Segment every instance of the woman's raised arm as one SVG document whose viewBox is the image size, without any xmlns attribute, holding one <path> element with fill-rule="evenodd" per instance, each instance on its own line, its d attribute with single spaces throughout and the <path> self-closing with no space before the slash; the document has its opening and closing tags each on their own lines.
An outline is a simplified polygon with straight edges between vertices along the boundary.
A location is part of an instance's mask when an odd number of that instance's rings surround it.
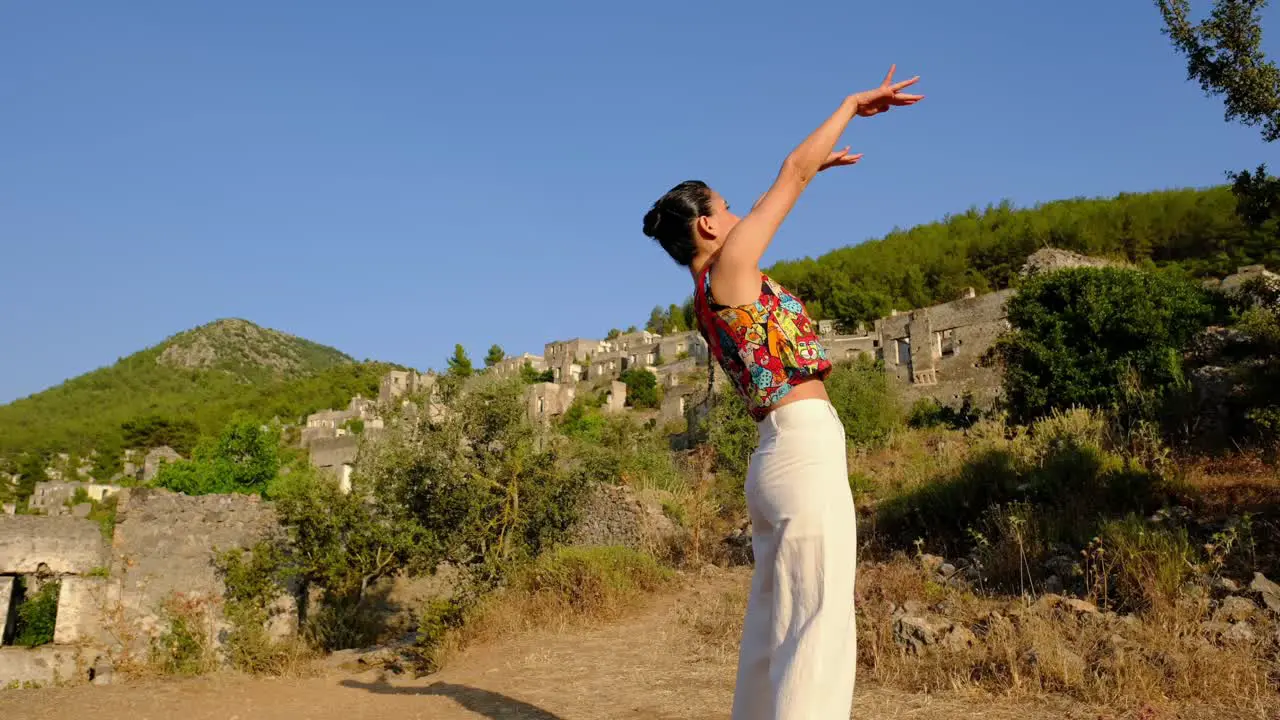
<svg viewBox="0 0 1280 720">
<path fill-rule="evenodd" d="M 818 172 L 826 168 L 854 164 L 861 158 L 861 154 L 849 155 L 846 150 L 832 151 L 854 115 L 868 117 L 886 111 L 892 107 L 911 105 L 922 99 L 922 95 L 905 94 L 900 91 L 918 82 L 918 76 L 901 82 L 893 83 L 894 66 L 877 89 L 848 96 L 832 115 L 786 157 L 774 182 L 746 216 L 731 230 L 720 252 L 712 272 L 713 293 L 721 303 L 732 304 L 734 298 L 755 298 L 759 291 L 759 262 L 777 230 L 803 191 Z"/>
</svg>

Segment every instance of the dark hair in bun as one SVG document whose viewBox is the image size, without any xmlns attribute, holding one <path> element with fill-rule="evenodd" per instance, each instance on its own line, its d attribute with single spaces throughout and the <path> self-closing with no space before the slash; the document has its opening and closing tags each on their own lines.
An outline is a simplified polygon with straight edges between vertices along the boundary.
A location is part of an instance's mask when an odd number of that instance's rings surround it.
<svg viewBox="0 0 1280 720">
<path fill-rule="evenodd" d="M 645 235 L 658 241 L 675 262 L 683 266 L 688 266 L 692 263 L 695 252 L 695 243 L 693 237 L 693 225 L 697 218 L 712 215 L 712 194 L 708 185 L 701 181 L 692 180 L 680 183 L 661 197 L 644 216 L 643 231 Z"/>
</svg>

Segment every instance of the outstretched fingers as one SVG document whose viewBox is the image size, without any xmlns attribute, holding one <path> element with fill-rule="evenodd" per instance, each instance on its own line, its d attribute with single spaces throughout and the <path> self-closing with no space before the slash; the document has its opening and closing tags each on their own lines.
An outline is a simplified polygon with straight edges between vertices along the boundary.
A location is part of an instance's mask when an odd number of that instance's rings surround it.
<svg viewBox="0 0 1280 720">
<path fill-rule="evenodd" d="M 891 85 L 891 89 L 895 93 L 918 82 L 921 77 L 917 75 L 907 80 L 896 83 Z"/>
</svg>

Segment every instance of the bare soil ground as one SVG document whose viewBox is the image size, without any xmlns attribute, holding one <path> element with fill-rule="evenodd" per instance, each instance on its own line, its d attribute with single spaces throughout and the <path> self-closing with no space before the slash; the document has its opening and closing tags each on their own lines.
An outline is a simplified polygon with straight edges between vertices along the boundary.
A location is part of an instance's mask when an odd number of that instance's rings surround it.
<svg viewBox="0 0 1280 720">
<path fill-rule="evenodd" d="M 747 573 L 722 571 L 697 579 L 679 593 L 657 598 L 620 623 L 540 631 L 469 649 L 438 674 L 416 679 L 373 672 L 353 674 L 331 667 L 315 678 L 276 680 L 225 675 L 191 680 L 173 680 L 127 685 L 0 691 L 0 716 L 6 720 L 89 718 L 96 720 L 252 720 L 356 720 L 382 718 L 405 720 L 459 720 L 477 718 L 525 720 L 586 720 L 628 718 L 660 720 L 728 718 L 735 666 L 730 652 L 705 646 L 682 618 L 682 608 L 710 600 L 746 583 Z M 1120 714 L 1053 699 L 1029 702 L 962 694 L 940 696 L 914 695 L 864 684 L 858 688 L 853 717 L 910 720 L 981 718 L 988 720 L 1063 720 L 1208 718 L 1217 716 L 1210 710 L 1147 708 Z"/>
</svg>

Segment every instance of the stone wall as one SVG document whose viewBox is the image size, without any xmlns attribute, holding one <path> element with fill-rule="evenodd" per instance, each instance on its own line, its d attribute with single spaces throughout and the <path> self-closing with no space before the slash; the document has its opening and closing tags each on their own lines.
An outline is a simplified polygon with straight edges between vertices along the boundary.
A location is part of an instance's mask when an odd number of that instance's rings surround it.
<svg viewBox="0 0 1280 720">
<path fill-rule="evenodd" d="M 14 682 L 46 684 L 88 678 L 88 672 L 99 655 L 94 649 L 78 646 L 80 639 L 92 641 L 101 639 L 100 605 L 103 576 L 110 561 L 108 546 L 97 523 L 77 517 L 17 516 L 0 516 L 0 644 L 12 643 L 19 599 L 16 589 L 18 578 L 25 578 L 28 590 L 33 591 L 45 582 L 60 582 L 53 646 L 32 649 L 0 646 L 0 687 Z"/>
<path fill-rule="evenodd" d="M 77 489 L 83 489 L 91 500 L 99 502 L 105 498 L 116 494 L 121 490 L 120 486 L 85 482 L 38 482 L 35 487 L 32 495 L 28 501 L 28 507 L 47 515 L 71 514 L 65 503 L 74 497 Z"/>
<path fill-rule="evenodd" d="M 207 603 L 217 638 L 228 628 L 221 614 L 224 591 L 214 561 L 217 553 L 280 538 L 275 511 L 256 496 L 234 495 L 187 496 L 160 489 L 141 488 L 121 490 L 113 541 L 108 544 L 96 522 L 70 517 L 0 516 L 0 623 L 4 624 L 3 640 L 10 640 L 15 612 L 13 605 L 16 576 L 27 576 L 30 588 L 52 580 L 60 583 L 53 643 L 37 649 L 0 647 L 0 686 L 15 682 L 51 683 L 57 680 L 88 679 L 88 671 L 102 663 L 108 649 L 126 653 L 145 653 L 151 639 L 167 627 L 162 610 L 166 602 L 178 596 Z M 288 595 L 278 601 L 270 630 L 277 636 L 297 631 L 297 603 Z"/>
<path fill-rule="evenodd" d="M 390 371 L 381 379 L 379 393 L 379 404 L 386 405 L 404 396 L 425 392 L 435 385 L 435 376 L 428 374 L 421 374 L 414 371 Z"/>
<path fill-rule="evenodd" d="M 570 544 L 583 547 L 602 546 L 621 546 L 652 552 L 664 553 L 669 543 L 679 535 L 680 529 L 664 514 L 659 498 L 637 494 L 626 486 L 601 485 L 592 488 L 582 503 L 580 519 L 571 532 Z"/>
<path fill-rule="evenodd" d="M 108 565 L 109 555 L 99 526 L 93 521 L 70 517 L 49 517 L 25 515 L 0 516 L 0 575 L 21 575 L 43 573 L 56 575 L 85 574 Z"/>
<path fill-rule="evenodd" d="M 211 495 L 191 497 L 159 489 L 139 488 L 122 492 L 111 551 L 111 577 L 116 586 L 113 599 L 124 612 L 125 621 L 144 638 L 162 630 L 161 607 L 178 592 L 187 597 L 219 599 L 224 595 L 214 562 L 217 552 L 254 545 L 259 541 L 275 538 L 280 531 L 274 510 L 255 495 Z"/>
<path fill-rule="evenodd" d="M 360 436 L 354 435 L 344 435 L 336 437 L 316 439 L 311 442 L 309 448 L 309 458 L 312 465 L 328 473 L 337 480 L 343 492 L 349 491 L 351 486 L 351 476 L 359 450 Z"/>
<path fill-rule="evenodd" d="M 663 424 L 680 421 L 685 418 L 693 400 L 705 389 L 705 385 L 701 386 L 689 385 L 679 385 L 665 390 L 660 408 L 660 419 Z"/>
<path fill-rule="evenodd" d="M 537 372 L 545 372 L 548 367 L 547 361 L 542 357 L 533 355 L 529 353 L 525 353 L 519 356 L 507 357 L 487 370 L 487 372 L 499 377 L 511 377 L 519 375 L 527 363 Z"/>
<path fill-rule="evenodd" d="M 539 383 L 530 386 L 526 392 L 526 399 L 527 415 L 532 423 L 546 425 L 551 419 L 566 412 L 572 403 L 576 395 L 574 386 L 551 383 Z"/>
<path fill-rule="evenodd" d="M 886 369 L 906 389 L 908 399 L 931 397 L 945 404 L 957 405 L 967 394 L 980 404 L 990 404 L 1000 389 L 999 369 L 983 362 L 983 358 L 1002 332 L 1008 329 L 1006 305 L 1014 290 L 1005 291 L 966 298 L 884 319 L 877 324 L 879 358 L 883 358 Z"/>
<path fill-rule="evenodd" d="M 616 380 L 610 382 L 610 388 L 606 397 L 605 408 L 605 412 L 616 413 L 624 411 L 627 397 L 627 388 L 626 384 Z"/>
</svg>

